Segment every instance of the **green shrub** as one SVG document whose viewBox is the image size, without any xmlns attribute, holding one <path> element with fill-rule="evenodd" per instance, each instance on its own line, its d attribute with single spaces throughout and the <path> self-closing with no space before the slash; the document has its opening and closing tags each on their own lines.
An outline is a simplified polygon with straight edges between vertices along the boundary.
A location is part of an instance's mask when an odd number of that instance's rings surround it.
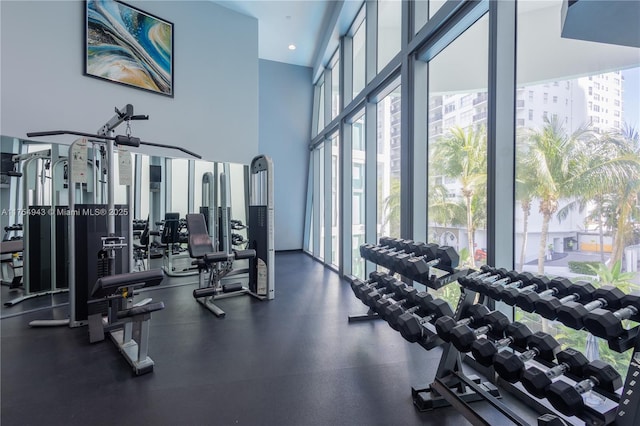
<svg viewBox="0 0 640 426">
<path fill-rule="evenodd" d="M 600 262 L 594 261 L 569 261 L 568 264 L 569 270 L 574 273 L 589 275 L 593 276 L 597 275 L 595 271 L 588 266 L 590 265 L 597 269 Z"/>
</svg>

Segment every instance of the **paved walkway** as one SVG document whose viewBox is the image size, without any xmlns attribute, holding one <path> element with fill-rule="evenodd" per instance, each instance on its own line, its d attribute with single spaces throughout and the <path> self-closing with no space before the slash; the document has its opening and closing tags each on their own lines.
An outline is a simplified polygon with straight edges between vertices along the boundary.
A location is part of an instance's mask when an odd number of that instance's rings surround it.
<svg viewBox="0 0 640 426">
<path fill-rule="evenodd" d="M 601 258 L 600 253 L 573 251 L 562 253 L 554 253 L 554 260 L 545 260 L 544 265 L 545 274 L 562 276 L 571 278 L 584 276 L 584 274 L 577 274 L 569 271 L 568 265 L 570 261 L 580 261 L 601 262 Z M 537 273 L 537 259 L 526 263 L 523 267 L 523 271 Z M 634 283 L 640 285 L 640 273 L 636 273 L 635 278 L 631 281 Z M 610 254 L 605 252 L 605 261 L 609 259 Z"/>
</svg>

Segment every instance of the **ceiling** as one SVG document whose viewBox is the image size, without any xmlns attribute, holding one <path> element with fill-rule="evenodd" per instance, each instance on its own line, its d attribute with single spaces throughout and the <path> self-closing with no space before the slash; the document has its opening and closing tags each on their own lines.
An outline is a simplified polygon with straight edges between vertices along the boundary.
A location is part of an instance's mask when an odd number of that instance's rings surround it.
<svg viewBox="0 0 640 426">
<path fill-rule="evenodd" d="M 213 1 L 219 5 L 257 19 L 259 32 L 259 58 L 269 60 L 304 66 L 312 67 L 317 46 L 322 34 L 324 23 L 333 6 L 334 1 L 304 0 L 223 0 L 225 1 Z M 296 45 L 296 50 L 289 50 L 289 44 Z"/>
</svg>

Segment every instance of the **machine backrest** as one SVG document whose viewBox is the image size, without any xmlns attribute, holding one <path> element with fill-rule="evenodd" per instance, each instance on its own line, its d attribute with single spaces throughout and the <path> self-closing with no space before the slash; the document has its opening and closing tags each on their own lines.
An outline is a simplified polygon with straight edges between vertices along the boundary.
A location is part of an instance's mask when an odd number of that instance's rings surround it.
<svg viewBox="0 0 640 426">
<path fill-rule="evenodd" d="M 163 231 L 161 237 L 161 242 L 164 244 L 170 244 L 179 242 L 178 236 L 179 220 L 179 213 L 165 213 L 165 221 Z"/>
<path fill-rule="evenodd" d="M 187 227 L 189 235 L 188 240 L 188 248 L 191 258 L 202 258 L 205 254 L 213 252 L 214 248 L 211 239 L 208 234 L 204 216 L 203 214 L 198 213 L 196 214 L 187 214 L 186 219 Z"/>
<path fill-rule="evenodd" d="M 149 217 L 147 217 L 144 228 L 140 236 L 140 245 L 145 246 L 143 247 L 148 247 L 149 243 Z"/>
</svg>

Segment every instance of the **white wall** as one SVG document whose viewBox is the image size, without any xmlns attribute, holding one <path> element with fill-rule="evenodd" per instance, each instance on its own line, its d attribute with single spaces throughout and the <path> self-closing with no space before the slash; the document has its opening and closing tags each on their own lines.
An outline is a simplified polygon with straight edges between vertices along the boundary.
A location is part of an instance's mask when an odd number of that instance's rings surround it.
<svg viewBox="0 0 640 426">
<path fill-rule="evenodd" d="M 259 146 L 260 153 L 270 156 L 274 162 L 275 214 L 275 250 L 302 250 L 304 221 L 304 212 L 309 155 L 308 144 L 311 132 L 312 100 L 313 93 L 311 68 L 264 60 L 259 60 L 260 83 Z"/>
<path fill-rule="evenodd" d="M 134 122 L 134 135 L 146 141 L 183 146 L 200 154 L 206 159 L 248 164 L 258 152 L 258 23 L 256 19 L 242 15 L 209 2 L 197 1 L 131 1 L 127 3 L 174 23 L 174 99 L 83 76 L 84 34 L 84 1 L 13 1 L 1 0 L 0 4 L 1 84 L 0 134 L 24 138 L 29 131 L 54 130 L 74 130 L 94 132 L 114 115 L 114 108 L 130 103 L 134 105 L 136 114 L 149 114 L 149 122 Z M 75 139 L 70 135 L 37 139 L 69 144 Z M 178 155 L 177 151 L 149 149 L 144 151 L 156 155 Z"/>
</svg>

